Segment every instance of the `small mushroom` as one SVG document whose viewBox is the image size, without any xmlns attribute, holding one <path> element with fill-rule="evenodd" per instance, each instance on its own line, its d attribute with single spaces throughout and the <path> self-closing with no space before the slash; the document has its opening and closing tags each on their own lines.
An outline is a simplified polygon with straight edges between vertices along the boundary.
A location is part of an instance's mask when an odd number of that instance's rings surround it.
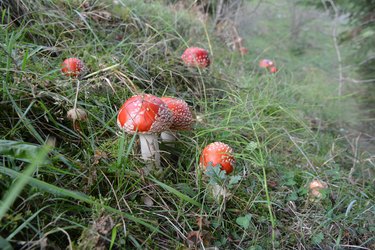
<svg viewBox="0 0 375 250">
<path fill-rule="evenodd" d="M 176 136 L 174 132 L 172 131 L 190 130 L 194 122 L 193 115 L 188 105 L 184 100 L 176 98 L 170 97 L 162 97 L 161 100 L 168 106 L 169 110 L 171 110 L 173 114 L 172 124 L 171 125 L 169 129 L 169 131 L 164 131 L 161 133 L 161 137 L 163 141 L 168 142 L 172 142 L 176 140 Z"/>
<path fill-rule="evenodd" d="M 67 117 L 69 120 L 76 121 L 83 121 L 87 120 L 87 115 L 86 111 L 80 108 L 75 108 L 77 109 L 70 109 L 67 113 Z"/>
<path fill-rule="evenodd" d="M 196 47 L 190 47 L 185 50 L 181 57 L 181 58 L 186 66 L 192 67 L 205 68 L 209 66 L 210 65 L 210 61 L 208 51 L 202 48 Z"/>
<path fill-rule="evenodd" d="M 78 108 L 72 108 L 74 109 L 70 109 L 67 113 L 67 119 L 68 119 L 72 121 L 74 130 L 80 130 L 80 127 L 77 121 L 86 121 L 88 118 L 87 113 L 84 109 Z"/>
<path fill-rule="evenodd" d="M 213 142 L 205 147 L 201 154 L 200 161 L 200 166 L 205 169 L 209 166 L 216 167 L 220 166 L 222 171 L 226 171 L 226 174 L 230 174 L 233 171 L 235 163 L 235 159 L 233 155 L 233 149 L 225 143 L 219 142 Z M 218 201 L 220 200 L 220 197 L 226 198 L 232 195 L 231 194 L 226 187 L 216 183 L 210 186 L 214 198 Z"/>
<path fill-rule="evenodd" d="M 274 66 L 268 68 L 270 73 L 275 73 L 279 70 Z"/>
<path fill-rule="evenodd" d="M 312 196 L 316 198 L 321 198 L 322 196 L 321 191 L 328 188 L 328 186 L 325 182 L 318 180 L 314 180 L 309 183 L 309 188 L 311 196 Z"/>
<path fill-rule="evenodd" d="M 161 99 L 153 95 L 147 94 L 140 94 L 142 95 L 137 95 L 130 98 L 123 104 L 118 113 L 117 122 L 118 126 L 127 133 L 131 134 L 138 133 L 140 140 L 142 158 L 147 162 L 153 161 L 156 167 L 160 167 L 160 156 L 159 147 L 157 139 L 157 134 L 168 129 L 172 122 L 172 113 Z"/>
<path fill-rule="evenodd" d="M 222 170 L 225 170 L 227 174 L 229 174 L 233 171 L 235 164 L 235 159 L 233 155 L 233 150 L 231 147 L 224 143 L 220 142 L 214 142 L 206 146 L 202 152 L 200 159 L 200 164 L 205 170 L 211 163 L 211 166 L 215 167 L 219 165 L 220 165 Z"/>
<path fill-rule="evenodd" d="M 272 66 L 274 66 L 274 62 L 268 59 L 262 59 L 259 63 L 259 67 L 262 68 L 268 68 Z"/>
<path fill-rule="evenodd" d="M 61 71 L 65 76 L 72 77 L 78 77 L 83 75 L 86 70 L 85 71 L 86 68 L 84 64 L 80 59 L 76 58 L 68 58 L 64 60 L 61 66 Z"/>
</svg>

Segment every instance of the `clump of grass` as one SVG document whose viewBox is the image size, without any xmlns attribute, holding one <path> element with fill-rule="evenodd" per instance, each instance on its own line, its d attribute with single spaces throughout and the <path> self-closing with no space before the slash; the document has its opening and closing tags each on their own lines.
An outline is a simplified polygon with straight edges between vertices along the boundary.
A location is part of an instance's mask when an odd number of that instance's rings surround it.
<svg viewBox="0 0 375 250">
<path fill-rule="evenodd" d="M 2 21 L 0 73 L 2 77 L 1 95 L 0 150 L 2 156 L 0 186 L 1 204 L 0 231 L 3 239 L 15 248 L 30 248 L 43 246 L 89 248 L 181 249 L 191 244 L 194 234 L 196 246 L 251 249 L 306 247 L 334 248 L 349 245 L 371 247 L 372 203 L 371 179 L 363 178 L 371 166 L 371 155 L 355 153 L 336 130 L 337 119 L 323 109 L 332 103 L 311 84 L 322 81 L 309 73 L 304 79 L 285 69 L 274 75 L 259 73 L 247 61 L 254 59 L 251 55 L 240 57 L 229 52 L 214 38 L 207 39 L 203 22 L 191 21 L 189 12 L 164 11 L 167 7 L 158 2 L 145 4 L 139 1 L 120 1 L 116 6 L 109 2 L 84 4 L 80 1 L 53 1 L 45 0 L 26 7 L 32 10 L 18 26 L 4 17 Z M 144 92 L 159 95 L 171 95 L 183 98 L 196 110 L 197 122 L 192 131 L 182 132 L 179 140 L 173 148 L 163 145 L 163 172 L 157 175 L 143 176 L 136 138 L 120 133 L 116 125 L 116 115 L 119 107 L 131 94 Z M 234 147 L 237 165 L 233 175 L 237 181 L 228 183 L 231 196 L 218 201 L 212 197 L 209 188 L 209 177 L 197 166 L 201 151 L 209 142 L 222 141 Z M 60 65 L 64 58 L 77 55 L 89 68 L 88 74 L 81 79 L 78 105 L 88 111 L 88 121 L 80 124 L 81 131 L 75 131 L 65 114 L 74 104 L 76 81 L 60 75 Z M 210 69 L 202 71 L 185 68 L 178 59 L 185 46 L 198 44 L 213 48 L 214 63 Z M 328 188 L 317 201 L 310 199 L 307 184 L 316 177 L 328 183 Z M 43 165 L 35 155 L 41 145 L 53 145 Z M 337 110 L 336 103 L 329 110 Z M 6 9 L 3 16 L 9 15 Z"/>
</svg>

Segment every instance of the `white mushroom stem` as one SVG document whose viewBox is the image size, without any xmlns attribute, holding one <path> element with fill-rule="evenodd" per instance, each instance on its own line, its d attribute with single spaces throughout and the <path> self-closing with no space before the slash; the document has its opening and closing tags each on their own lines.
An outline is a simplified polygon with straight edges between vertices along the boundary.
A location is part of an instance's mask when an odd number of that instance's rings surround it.
<svg viewBox="0 0 375 250">
<path fill-rule="evenodd" d="M 176 133 L 175 133 L 171 131 L 165 131 L 161 133 L 161 138 L 163 142 L 172 142 L 176 141 L 178 137 L 177 137 Z"/>
<path fill-rule="evenodd" d="M 146 162 L 150 162 L 152 161 L 154 166 L 155 165 L 158 169 L 160 166 L 160 154 L 158 142 L 156 134 L 139 134 L 141 150 L 142 159 L 146 161 Z"/>
<path fill-rule="evenodd" d="M 80 82 L 77 78 L 77 85 L 75 97 L 73 108 L 75 111 L 77 107 L 78 93 L 79 95 L 80 86 Z"/>
<path fill-rule="evenodd" d="M 227 188 L 216 183 L 212 185 L 212 192 L 213 196 L 216 201 L 219 201 L 222 196 L 224 200 L 230 196 L 231 194 L 227 189 Z"/>
</svg>

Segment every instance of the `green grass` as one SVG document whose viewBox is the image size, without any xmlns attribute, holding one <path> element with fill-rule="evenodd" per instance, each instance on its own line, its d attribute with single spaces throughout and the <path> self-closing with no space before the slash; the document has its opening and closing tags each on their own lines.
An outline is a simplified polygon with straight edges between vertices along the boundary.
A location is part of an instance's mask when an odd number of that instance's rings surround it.
<svg viewBox="0 0 375 250">
<path fill-rule="evenodd" d="M 88 8 L 81 5 L 82 1 L 39 0 L 33 5 L 26 4 L 29 11 L 18 24 L 10 22 L 7 10 L 3 11 L 0 35 L 0 73 L 1 77 L 0 126 L 0 248 L 35 248 L 46 244 L 51 248 L 93 249 L 96 245 L 116 249 L 184 249 L 189 245 L 187 238 L 190 232 L 199 231 L 204 239 L 197 247 L 217 246 L 221 249 L 344 249 L 349 246 L 370 250 L 374 246 L 373 159 L 371 152 L 359 151 L 356 138 L 350 136 L 350 129 L 361 117 L 352 89 L 348 88 L 342 97 L 337 97 L 337 67 L 330 32 L 332 21 L 326 17 L 310 23 L 295 44 L 288 41 L 290 13 L 286 5 L 276 6 L 272 1 L 261 6 L 251 27 L 241 29 L 250 53 L 242 57 L 236 52 L 229 51 L 213 34 L 210 22 L 206 24 L 194 19 L 194 13 L 187 10 L 176 11 L 161 2 L 123 1 L 116 5 L 106 1 L 92 1 Z M 142 174 L 143 163 L 139 156 L 137 136 L 122 134 L 115 123 L 118 109 L 129 96 L 143 92 L 158 95 L 176 96 L 185 99 L 194 110 L 198 119 L 193 130 L 181 132 L 175 146 L 161 144 L 163 171 L 146 176 Z M 200 153 L 207 143 L 221 141 L 233 147 L 237 161 L 234 173 L 217 180 L 224 183 L 231 195 L 225 199 L 215 199 L 212 195 L 210 181 L 216 181 L 198 169 Z M 81 79 L 77 106 L 88 111 L 89 121 L 79 123 L 81 131 L 75 131 L 71 121 L 66 119 L 66 112 L 74 106 L 77 80 L 61 76 L 60 66 L 63 59 L 74 56 L 82 59 L 90 71 Z M 178 58 L 186 47 L 196 45 L 212 50 L 213 64 L 206 70 L 186 69 Z M 262 57 L 274 59 L 281 70 L 273 76 L 257 70 L 257 61 Z M 329 184 L 319 200 L 309 196 L 308 184 L 312 179 L 320 179 Z M 265 7 L 272 14 L 278 10 L 281 16 L 271 15 L 279 21 L 263 17 Z M 298 9 L 302 13 L 307 13 L 308 9 Z M 196 223 L 200 217 L 205 223 Z M 319 31 L 313 36 L 310 30 Z"/>
</svg>

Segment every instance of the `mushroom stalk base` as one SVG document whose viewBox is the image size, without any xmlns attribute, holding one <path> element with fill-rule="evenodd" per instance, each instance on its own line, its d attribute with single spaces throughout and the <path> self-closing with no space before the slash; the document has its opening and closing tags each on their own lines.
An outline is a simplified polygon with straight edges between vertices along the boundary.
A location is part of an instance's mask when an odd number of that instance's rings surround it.
<svg viewBox="0 0 375 250">
<path fill-rule="evenodd" d="M 212 185 L 212 192 L 213 196 L 216 201 L 220 201 L 222 196 L 222 198 L 224 200 L 230 196 L 231 196 L 231 194 L 227 189 L 227 188 L 222 186 L 215 183 L 215 184 Z"/>
<path fill-rule="evenodd" d="M 141 150 L 142 159 L 146 161 L 150 167 L 154 166 L 158 168 L 160 167 L 160 156 L 159 147 L 157 139 L 157 135 L 153 134 L 139 134 Z"/>
</svg>

